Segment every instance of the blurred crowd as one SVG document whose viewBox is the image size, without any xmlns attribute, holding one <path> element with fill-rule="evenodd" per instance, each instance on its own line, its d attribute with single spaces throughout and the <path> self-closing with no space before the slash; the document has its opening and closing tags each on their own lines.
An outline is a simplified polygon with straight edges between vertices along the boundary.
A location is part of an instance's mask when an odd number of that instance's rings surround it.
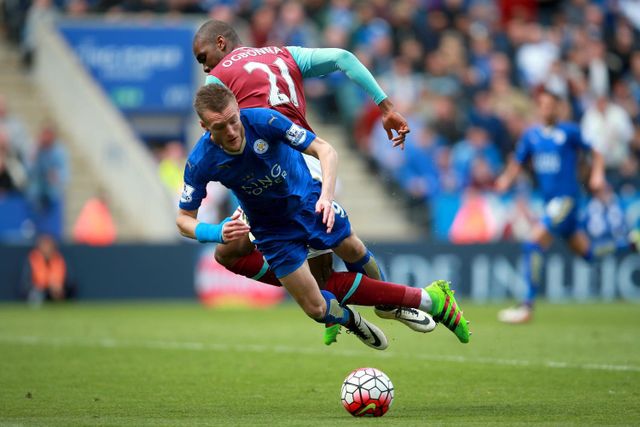
<svg viewBox="0 0 640 427">
<path fill-rule="evenodd" d="M 38 130 L 36 139 L 32 142 L 21 119 L 11 113 L 4 98 L 0 95 L 0 200 L 2 204 L 3 225 L 6 229 L 0 230 L 2 240 L 22 240 L 31 238 L 36 234 L 47 234 L 58 240 L 62 239 L 64 216 L 64 200 L 65 190 L 69 180 L 69 169 L 67 151 L 57 132 L 55 125 L 50 122 L 43 122 Z M 12 221 L 19 222 L 12 225 Z"/>
<path fill-rule="evenodd" d="M 129 12 L 189 14 L 232 22 L 248 46 L 297 45 L 308 47 L 337 47 L 351 50 L 368 67 L 412 127 L 404 151 L 391 148 L 379 121 L 379 113 L 363 91 L 339 73 L 307 82 L 308 99 L 324 120 L 342 123 L 354 144 L 393 190 L 400 190 L 417 217 L 428 224 L 433 203 L 444 195 L 477 195 L 490 189 L 524 129 L 536 121 L 533 93 L 545 86 L 564 98 L 562 119 L 580 123 L 583 133 L 606 158 L 608 180 L 615 194 L 637 195 L 640 190 L 640 8 L 635 0 L 569 0 L 565 1 L 503 0 L 299 0 L 34 0 L 3 3 L 9 38 L 21 45 L 26 63 L 33 48 L 31 35 L 35 23 L 63 14 L 77 16 L 98 12 L 114 16 Z M 514 207 L 524 211 L 514 223 L 530 220 L 531 214 L 516 196 Z M 517 192 L 527 195 L 532 184 L 524 179 Z M 171 170 L 164 172 L 168 180 L 174 180 Z M 503 237 L 503 227 L 491 237 Z"/>
</svg>

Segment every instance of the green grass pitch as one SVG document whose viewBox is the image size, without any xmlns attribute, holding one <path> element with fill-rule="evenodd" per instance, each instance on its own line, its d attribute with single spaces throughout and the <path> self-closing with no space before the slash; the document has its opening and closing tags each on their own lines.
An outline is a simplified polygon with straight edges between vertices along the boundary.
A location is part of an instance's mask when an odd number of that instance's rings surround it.
<svg viewBox="0 0 640 427">
<path fill-rule="evenodd" d="M 468 305 L 461 301 L 474 332 L 470 345 L 459 344 L 454 335 L 441 326 L 429 335 L 416 334 L 401 324 L 376 318 L 368 308 L 360 311 L 384 329 L 391 343 L 387 351 L 380 352 L 367 348 L 353 336 L 342 333 L 337 344 L 327 347 L 322 344 L 322 329 L 293 305 L 261 310 L 239 309 L 207 309 L 195 304 L 178 303 L 120 304 L 67 304 L 34 310 L 21 305 L 0 304 L 0 425 L 91 426 L 309 425 L 314 426 L 378 425 L 385 426 L 464 425 L 640 425 L 640 306 L 631 304 L 540 305 L 533 323 L 521 326 L 500 325 L 496 320 L 497 306 Z M 395 385 L 395 401 L 384 418 L 354 419 L 342 408 L 339 397 L 341 382 L 353 368 L 373 366 L 387 373 Z"/>
</svg>

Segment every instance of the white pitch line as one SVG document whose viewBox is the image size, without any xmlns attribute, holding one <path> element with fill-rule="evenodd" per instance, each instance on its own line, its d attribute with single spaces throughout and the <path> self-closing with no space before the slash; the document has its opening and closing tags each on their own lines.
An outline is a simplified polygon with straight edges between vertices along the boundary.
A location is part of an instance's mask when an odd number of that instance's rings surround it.
<svg viewBox="0 0 640 427">
<path fill-rule="evenodd" d="M 0 336 L 0 342 L 11 344 L 43 346 L 73 346 L 116 349 L 123 348 L 131 348 L 196 351 L 215 351 L 226 352 L 230 351 L 258 353 L 271 352 L 277 353 L 310 355 L 329 354 L 333 356 L 354 357 L 374 357 L 386 359 L 391 358 L 437 361 L 471 364 L 478 364 L 521 367 L 538 367 L 554 369 L 572 369 L 596 371 L 640 372 L 640 366 L 591 363 L 576 364 L 559 361 L 532 361 L 528 360 L 457 356 L 442 356 L 423 354 L 403 354 L 391 352 L 370 352 L 330 348 L 303 348 L 280 345 L 203 343 L 205 342 L 155 341 L 136 341 L 116 340 L 111 338 L 95 339 L 85 339 L 66 337 L 10 336 Z"/>
</svg>

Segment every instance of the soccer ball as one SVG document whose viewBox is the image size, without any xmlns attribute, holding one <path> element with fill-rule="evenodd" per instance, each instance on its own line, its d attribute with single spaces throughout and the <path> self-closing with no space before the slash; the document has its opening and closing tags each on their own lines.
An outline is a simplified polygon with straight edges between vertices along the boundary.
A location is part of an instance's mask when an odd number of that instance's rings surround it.
<svg viewBox="0 0 640 427">
<path fill-rule="evenodd" d="M 393 385 L 388 376 L 378 369 L 372 368 L 360 368 L 351 372 L 344 381 L 341 390 L 341 397 L 342 403 L 346 410 L 354 416 L 358 417 L 363 416 L 369 416 L 378 417 L 382 416 L 387 412 L 393 401 L 394 391 Z"/>
</svg>

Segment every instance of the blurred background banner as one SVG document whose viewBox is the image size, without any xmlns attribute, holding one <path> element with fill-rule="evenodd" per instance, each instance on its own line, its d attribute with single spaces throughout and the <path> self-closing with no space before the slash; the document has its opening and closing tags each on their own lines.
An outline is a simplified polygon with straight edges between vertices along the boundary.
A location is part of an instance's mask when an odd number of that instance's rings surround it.
<svg viewBox="0 0 640 427">
<path fill-rule="evenodd" d="M 191 45 L 194 32 L 192 25 L 183 22 L 169 25 L 165 23 L 131 24 L 112 23 L 101 21 L 63 21 L 59 26 L 61 33 L 96 80 L 103 88 L 115 105 L 125 112 L 139 113 L 170 112 L 190 115 L 194 82 L 193 73 L 189 71 L 193 62 Z"/>
<path fill-rule="evenodd" d="M 198 298 L 207 305 L 230 305 L 267 306 L 286 300 L 283 289 L 259 283 L 231 273 L 215 262 L 211 246 L 204 251 L 200 245 L 186 244 L 147 245 L 143 244 L 120 244 L 106 247 L 92 247 L 81 245 L 62 245 L 61 251 L 67 261 L 70 277 L 77 289 L 77 297 L 81 300 Z M 520 244 L 504 242 L 489 244 L 463 245 L 424 243 L 383 243 L 369 245 L 390 281 L 424 287 L 436 278 L 444 278 L 454 283 L 458 295 L 477 302 L 498 301 L 514 297 L 519 299 L 526 290 L 522 281 Z M 640 258 L 633 254 L 607 258 L 593 266 L 574 256 L 559 242 L 548 254 L 541 295 L 553 302 L 621 299 L 631 301 L 640 301 Z M 29 247 L 15 246 L 0 246 L 0 300 L 17 300 L 20 296 L 20 284 Z"/>
</svg>

